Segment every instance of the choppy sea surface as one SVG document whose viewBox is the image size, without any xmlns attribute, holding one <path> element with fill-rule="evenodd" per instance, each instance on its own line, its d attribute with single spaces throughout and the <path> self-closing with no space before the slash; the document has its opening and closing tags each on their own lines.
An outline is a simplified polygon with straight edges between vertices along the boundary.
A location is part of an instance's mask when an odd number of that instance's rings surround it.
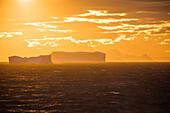
<svg viewBox="0 0 170 113">
<path fill-rule="evenodd" d="M 0 64 L 0 112 L 39 112 L 76 113 L 143 113 L 170 113 L 170 63 L 102 63 L 100 64 L 67 64 L 45 65 L 16 65 Z"/>
</svg>

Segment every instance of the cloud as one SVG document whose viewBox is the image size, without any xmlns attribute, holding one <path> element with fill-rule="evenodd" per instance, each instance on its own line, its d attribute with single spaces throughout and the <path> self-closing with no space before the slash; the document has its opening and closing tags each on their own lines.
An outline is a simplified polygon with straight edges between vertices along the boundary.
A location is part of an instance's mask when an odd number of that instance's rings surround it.
<svg viewBox="0 0 170 113">
<path fill-rule="evenodd" d="M 41 32 L 48 32 L 46 31 L 55 32 L 66 33 L 70 33 L 73 31 L 71 30 L 61 30 L 56 28 L 59 26 L 55 25 L 49 25 L 51 24 L 58 23 L 55 21 L 51 21 L 53 22 L 42 22 L 28 23 L 24 23 L 24 25 L 29 26 L 33 26 L 40 27 L 42 28 L 37 28 L 37 30 L 39 30 Z M 53 17 L 51 18 L 57 19 L 57 17 Z"/>
<path fill-rule="evenodd" d="M 153 33 L 159 32 L 163 29 L 168 28 L 170 25 L 170 23 L 169 22 L 165 22 L 161 24 L 151 24 L 141 25 L 143 24 L 139 25 L 125 24 L 121 23 L 123 24 L 116 26 L 98 26 L 98 28 L 105 30 L 110 30 L 108 31 L 102 32 L 106 34 L 111 33 L 129 33 L 127 32 L 138 34 L 138 35 L 142 33 L 148 34 L 149 35 Z M 164 33 L 166 33 L 165 31 Z"/>
<path fill-rule="evenodd" d="M 88 10 L 88 12 L 83 14 L 74 15 L 69 17 L 60 17 L 50 16 L 50 20 L 48 17 L 48 21 L 38 22 L 32 22 L 22 23 L 22 25 L 27 26 L 29 26 L 29 30 L 34 30 L 32 31 L 28 31 L 28 29 L 23 29 L 24 35 L 25 33 L 27 39 L 23 39 L 28 43 L 28 47 L 32 47 L 39 48 L 48 46 L 55 47 L 59 46 L 62 42 L 59 41 L 68 41 L 74 44 L 86 44 L 88 48 L 89 47 L 95 47 L 103 45 L 112 45 L 118 42 L 125 41 L 132 41 L 142 36 L 145 41 L 149 41 L 151 38 L 155 37 L 154 41 L 155 40 L 159 41 L 158 43 L 164 44 L 170 42 L 163 41 L 157 40 L 157 38 L 167 37 L 169 32 L 168 28 L 170 25 L 169 21 L 161 21 L 153 19 L 145 19 L 135 18 L 133 15 L 133 18 L 127 17 L 123 17 L 127 15 L 127 13 L 108 13 L 108 11 L 104 10 Z M 86 23 L 85 27 L 87 27 L 90 29 L 77 29 L 77 22 L 84 22 Z M 0 33 L 0 38 L 4 37 L 4 36 L 8 37 L 12 37 L 14 34 L 11 33 L 5 34 Z M 86 30 L 90 32 L 89 33 L 88 37 L 92 37 L 94 36 L 94 38 L 85 38 L 87 37 L 86 33 L 84 36 L 81 32 L 84 30 Z M 139 11 L 136 13 L 154 13 L 156 12 L 146 11 Z M 92 29 L 90 24 L 88 23 L 95 23 Z M 28 38 L 38 37 L 41 39 L 30 39 Z M 62 37 L 68 35 L 69 32 L 71 37 L 69 37 Z M 35 31 L 37 30 L 43 33 L 40 34 Z M 58 38 L 47 38 L 49 37 L 60 37 Z M 79 40 L 79 37 L 81 37 L 82 40 Z M 119 16 L 117 17 L 110 17 L 112 16 Z M 74 28 L 74 33 L 73 31 L 71 28 Z M 72 36 L 74 36 L 77 38 L 72 38 Z M 98 36 L 103 37 L 105 38 L 98 38 L 100 37 Z M 79 36 L 76 34 L 82 34 Z M 42 37 L 45 35 L 47 37 Z M 94 17 L 89 17 L 89 16 L 93 16 Z M 95 37 L 96 35 L 99 37 Z M 113 35 L 113 37 L 110 36 Z"/>
<path fill-rule="evenodd" d="M 70 30 L 65 30 L 53 29 L 45 29 L 39 28 L 37 29 L 41 32 L 48 32 L 46 31 L 55 32 L 66 33 L 70 33 L 74 31 Z"/>
<path fill-rule="evenodd" d="M 82 16 L 84 17 L 89 16 L 93 16 L 91 15 L 96 16 L 125 16 L 128 14 L 124 13 L 108 13 L 108 11 L 104 10 L 88 10 L 88 13 L 80 14 L 76 16 Z"/>
<path fill-rule="evenodd" d="M 166 45 L 170 43 L 170 38 L 166 38 L 168 39 L 165 39 L 159 43 L 162 45 Z"/>
<path fill-rule="evenodd" d="M 62 40 L 69 40 L 73 38 L 71 37 L 60 37 L 58 38 L 50 38 L 36 39 L 26 39 L 24 40 L 28 43 L 28 47 L 32 47 L 43 46 L 47 46 L 47 44 L 53 46 L 51 47 L 55 47 L 59 45 L 54 42 L 56 42 Z"/>
<path fill-rule="evenodd" d="M 149 28 L 160 28 L 169 27 L 170 25 L 170 23 L 168 22 L 164 22 L 166 23 L 158 24 L 151 24 L 141 25 L 143 24 L 139 25 L 126 24 L 122 24 L 118 26 L 99 26 L 97 27 L 103 29 L 108 30 L 123 29 L 125 30 L 130 29 L 136 30 L 140 29 Z"/>
<path fill-rule="evenodd" d="M 160 12 L 147 11 L 138 11 L 135 13 L 144 13 L 148 14 L 146 13 L 151 14 L 155 14 Z"/>
<path fill-rule="evenodd" d="M 37 22 L 35 23 L 24 23 L 24 25 L 29 26 L 38 26 L 38 27 L 42 26 L 44 28 L 55 28 L 53 29 L 57 28 L 57 26 L 53 26 L 46 23 L 48 22 Z"/>
<path fill-rule="evenodd" d="M 49 29 L 49 31 L 53 32 L 57 32 L 66 33 L 70 33 L 74 31 L 70 30 L 61 30 Z"/>
<path fill-rule="evenodd" d="M 126 38 L 126 35 L 118 35 L 120 36 L 114 39 L 103 38 L 97 39 L 92 39 L 78 40 L 71 37 L 67 37 L 51 38 L 35 39 L 26 39 L 24 40 L 28 43 L 28 47 L 33 48 L 31 47 L 35 47 L 39 49 L 40 47 L 44 47 L 48 45 L 52 47 L 57 47 L 59 45 L 59 41 L 66 40 L 64 41 L 69 41 L 75 44 L 86 44 L 88 48 L 89 47 L 93 47 L 93 48 L 97 46 L 104 45 L 112 45 L 117 42 L 119 42 L 123 40 L 127 40 L 128 41 L 133 39 L 131 38 Z"/>
<path fill-rule="evenodd" d="M 168 39 L 166 38 L 169 34 L 169 28 L 170 24 L 169 21 L 161 21 L 161 24 L 136 24 L 138 25 L 132 24 L 127 24 L 121 23 L 120 25 L 110 26 L 98 26 L 99 29 L 104 30 L 106 31 L 95 32 L 97 33 L 108 34 L 118 34 L 125 35 L 126 38 L 123 39 L 126 40 L 132 41 L 142 36 L 145 41 L 147 41 L 152 40 L 156 42 L 154 43 L 160 43 L 161 45 L 165 45 L 169 44 Z M 117 38 L 118 41 L 121 41 L 122 39 Z M 163 42 L 162 39 L 165 39 Z"/>
<path fill-rule="evenodd" d="M 65 17 L 64 23 L 65 21 L 66 23 L 69 22 L 83 22 L 98 23 L 102 23 L 106 24 L 119 22 L 123 22 L 136 21 L 140 19 L 135 18 L 130 18 L 116 19 L 111 18 L 107 19 L 92 19 L 84 18 L 70 17 Z"/>
<path fill-rule="evenodd" d="M 163 42 L 163 41 L 159 43 L 162 45 L 167 45 L 169 43 L 165 42 Z"/>
<path fill-rule="evenodd" d="M 9 38 L 15 36 L 22 36 L 24 34 L 21 32 L 1 32 L 0 34 L 0 38 L 7 37 Z"/>
</svg>

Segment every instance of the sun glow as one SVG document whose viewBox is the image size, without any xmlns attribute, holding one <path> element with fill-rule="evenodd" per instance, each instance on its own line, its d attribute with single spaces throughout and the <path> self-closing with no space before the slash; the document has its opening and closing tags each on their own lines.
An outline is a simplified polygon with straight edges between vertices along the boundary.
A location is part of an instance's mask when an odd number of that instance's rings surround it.
<svg viewBox="0 0 170 113">
<path fill-rule="evenodd" d="M 33 0 L 19 0 L 19 2 L 22 2 L 27 3 Z"/>
</svg>

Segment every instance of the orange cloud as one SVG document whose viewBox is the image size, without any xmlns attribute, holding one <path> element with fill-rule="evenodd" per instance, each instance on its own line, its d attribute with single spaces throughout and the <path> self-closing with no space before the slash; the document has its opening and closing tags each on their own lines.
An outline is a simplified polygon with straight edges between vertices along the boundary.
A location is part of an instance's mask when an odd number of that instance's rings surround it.
<svg viewBox="0 0 170 113">
<path fill-rule="evenodd" d="M 102 11 L 98 10 L 100 11 L 96 10 L 88 10 L 88 13 L 80 14 L 76 16 L 84 16 L 82 17 L 89 16 L 93 16 L 91 15 L 98 16 L 125 16 L 128 14 L 124 13 L 107 13 L 109 12 L 105 10 L 103 11 Z"/>
<path fill-rule="evenodd" d="M 109 31 L 102 32 L 106 34 L 111 33 L 134 33 L 140 35 L 138 34 L 144 33 L 148 35 L 151 35 L 152 32 L 158 32 L 164 28 L 169 27 L 170 25 L 170 23 L 169 22 L 165 22 L 161 24 L 142 25 L 136 25 L 124 24 L 122 23 L 121 25 L 117 26 L 98 26 L 98 28 L 106 30 L 112 30 L 110 31 Z"/>
<path fill-rule="evenodd" d="M 167 45 L 169 43 L 165 42 L 160 42 L 161 45 Z"/>
<path fill-rule="evenodd" d="M 69 40 L 73 38 L 71 37 L 61 37 L 57 38 L 50 38 L 36 39 L 26 39 L 24 40 L 28 43 L 28 47 L 33 47 L 42 46 L 46 46 L 48 44 L 52 46 L 53 47 L 59 46 L 54 42 L 56 42 L 62 40 Z"/>
<path fill-rule="evenodd" d="M 7 37 L 20 36 L 24 34 L 21 32 L 1 32 L 0 34 L 0 38 Z"/>
<path fill-rule="evenodd" d="M 35 39 L 28 39 L 24 40 L 28 43 L 28 47 L 37 47 L 35 48 L 40 49 L 41 46 L 45 46 L 49 45 L 53 47 L 59 46 L 59 41 L 64 40 L 69 41 L 76 44 L 87 44 L 88 47 L 93 47 L 93 48 L 97 46 L 104 45 L 111 45 L 117 42 L 120 42 L 122 40 L 132 40 L 132 38 L 126 38 L 126 35 L 120 35 L 120 36 L 114 39 L 103 38 L 101 39 L 94 39 L 78 40 L 71 37 L 67 37 L 51 38 Z"/>
<path fill-rule="evenodd" d="M 49 31 L 54 32 L 58 32 L 65 33 L 69 32 L 69 33 L 73 31 L 71 30 L 61 30 L 49 29 Z"/>
<path fill-rule="evenodd" d="M 140 20 L 138 19 L 127 19 L 129 18 L 123 19 L 111 19 L 113 18 L 105 19 L 92 19 L 84 18 L 70 17 L 65 17 L 64 23 L 65 21 L 66 23 L 69 22 L 77 22 L 75 21 L 80 22 L 84 22 L 97 23 L 105 23 L 106 24 L 118 22 L 122 22 L 135 21 Z"/>
<path fill-rule="evenodd" d="M 147 11 L 138 11 L 135 13 L 159 13 L 159 12 Z"/>
<path fill-rule="evenodd" d="M 72 32 L 72 30 L 65 30 L 55 29 L 57 28 L 56 24 L 55 26 L 53 25 L 49 25 L 49 23 L 53 23 L 55 21 L 50 22 L 43 22 L 29 23 L 24 23 L 24 25 L 36 26 L 41 27 L 43 28 L 38 28 L 36 29 L 42 32 L 50 31 L 51 32 L 59 32 L 63 33 Z M 56 19 L 58 18 L 56 17 L 52 17 Z"/>
<path fill-rule="evenodd" d="M 48 31 L 53 32 L 68 33 L 74 32 L 71 30 L 65 30 L 53 29 L 46 29 L 38 28 L 39 31 L 44 32 Z"/>
<path fill-rule="evenodd" d="M 162 23 L 164 24 L 160 24 L 156 25 L 158 24 L 146 25 L 134 25 L 126 24 L 122 24 L 119 26 L 112 26 L 114 27 L 106 26 L 98 26 L 98 28 L 105 29 L 105 30 L 109 30 L 122 29 L 126 29 L 124 30 L 129 29 L 131 29 L 136 30 L 134 29 L 138 30 L 136 29 L 147 28 L 158 28 L 169 27 L 170 25 L 170 23 Z"/>
<path fill-rule="evenodd" d="M 36 23 L 24 23 L 24 25 L 37 26 L 42 26 L 44 28 L 54 28 L 54 29 L 58 27 L 56 26 L 49 25 L 45 24 L 48 22 L 38 22 Z"/>
</svg>

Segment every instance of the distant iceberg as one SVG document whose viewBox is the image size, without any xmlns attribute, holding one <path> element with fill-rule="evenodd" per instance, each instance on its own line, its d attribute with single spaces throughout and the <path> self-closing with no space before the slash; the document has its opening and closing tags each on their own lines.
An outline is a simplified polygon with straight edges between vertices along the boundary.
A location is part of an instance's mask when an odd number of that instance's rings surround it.
<svg viewBox="0 0 170 113">
<path fill-rule="evenodd" d="M 9 57 L 9 64 L 53 64 L 51 60 L 51 55 L 42 55 L 38 57 L 34 57 L 26 58 L 27 57 L 24 58 L 16 56 Z"/>
<path fill-rule="evenodd" d="M 28 58 L 24 57 L 24 58 L 17 56 L 13 56 L 9 57 L 9 64 L 47 64 L 64 63 L 86 63 L 97 62 L 95 63 L 100 62 L 105 62 L 105 54 L 100 52 L 52 52 L 52 54 L 50 55 L 43 55 L 36 57 L 30 57 Z"/>
</svg>

